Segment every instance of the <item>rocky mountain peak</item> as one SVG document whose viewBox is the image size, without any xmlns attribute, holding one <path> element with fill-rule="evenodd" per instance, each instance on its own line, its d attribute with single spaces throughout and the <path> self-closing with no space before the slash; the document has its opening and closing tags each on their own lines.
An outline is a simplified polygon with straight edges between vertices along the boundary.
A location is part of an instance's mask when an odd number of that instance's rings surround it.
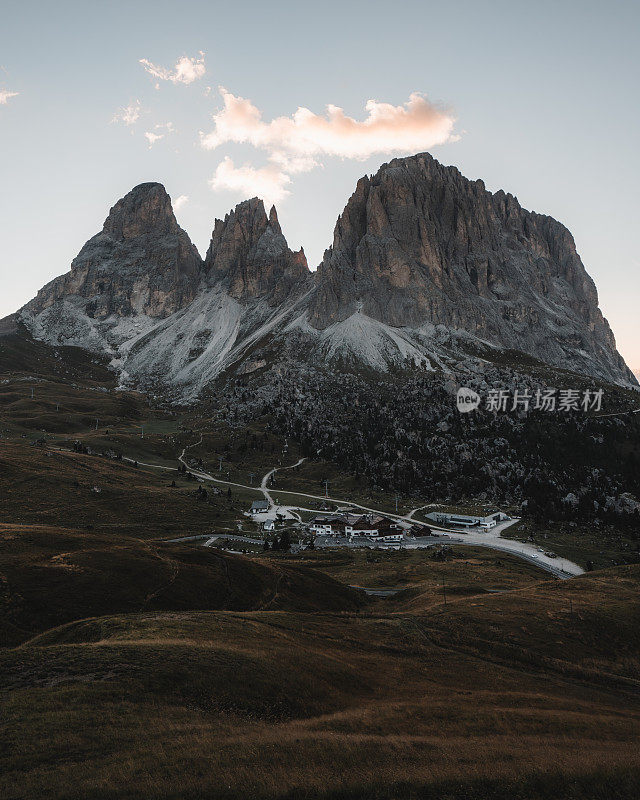
<svg viewBox="0 0 640 800">
<path fill-rule="evenodd" d="M 24 314 L 36 316 L 55 306 L 56 326 L 64 328 L 66 337 L 75 340 L 88 327 L 87 318 L 101 320 L 114 316 L 123 317 L 141 315 L 153 318 L 165 317 L 188 304 L 196 295 L 202 271 L 202 259 L 185 231 L 179 227 L 174 215 L 170 197 L 160 183 L 143 183 L 131 190 L 111 208 L 101 231 L 87 242 L 73 261 L 69 272 L 47 284 L 23 310 Z M 49 318 L 53 312 L 46 315 L 44 323 L 53 325 Z"/>
<path fill-rule="evenodd" d="M 309 271 L 303 250 L 294 253 L 289 247 L 280 226 L 274 205 L 267 216 L 263 201 L 256 197 L 241 203 L 222 220 L 216 219 L 211 241 L 205 260 L 208 284 L 221 284 L 231 296 L 243 303 L 253 298 L 266 297 L 271 305 L 277 304 L 289 295 L 294 288 L 302 286 L 309 278 Z"/>
<path fill-rule="evenodd" d="M 115 239 L 121 241 L 138 237 L 146 234 L 163 235 L 178 234 L 180 230 L 174 215 L 170 198 L 163 185 L 159 183 L 144 183 L 137 186 L 115 204 L 111 209 L 103 227 L 103 232 Z"/>
<path fill-rule="evenodd" d="M 594 358 L 607 376 L 634 380 L 616 349 L 613 335 L 598 307 L 597 292 L 578 255 L 570 232 L 555 219 L 524 210 L 512 194 L 487 192 L 484 182 L 467 180 L 455 167 L 445 167 L 426 153 L 385 163 L 372 178 L 361 178 L 336 225 L 332 247 L 326 252 L 316 278 L 317 290 L 309 311 L 310 324 L 321 331 L 358 313 L 391 327 L 423 329 L 444 326 L 502 347 L 520 350 L 551 364 L 583 371 Z"/>
</svg>

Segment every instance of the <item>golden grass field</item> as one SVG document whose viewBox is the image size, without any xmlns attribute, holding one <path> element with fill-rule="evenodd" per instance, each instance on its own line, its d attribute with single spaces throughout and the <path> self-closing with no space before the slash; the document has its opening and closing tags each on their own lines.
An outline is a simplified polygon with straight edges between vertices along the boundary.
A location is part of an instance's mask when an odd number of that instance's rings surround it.
<svg viewBox="0 0 640 800">
<path fill-rule="evenodd" d="M 578 798 L 637 797 L 640 777 L 637 742 L 640 728 L 637 676 L 638 644 L 610 662 L 590 652 L 586 606 L 577 620 L 555 619 L 549 623 L 550 652 L 542 656 L 523 645 L 518 653 L 493 653 L 486 641 L 478 644 L 474 601 L 464 600 L 428 615 L 329 613 L 207 611 L 118 615 L 80 621 L 47 632 L 2 653 L 4 741 L 2 764 L 3 797 L 187 797 L 323 797 Z M 528 590 L 501 618 L 506 635 L 531 617 L 527 601 L 541 602 L 549 590 L 545 585 Z M 629 579 L 614 575 L 583 579 L 582 600 L 594 606 L 604 585 L 613 593 Z M 620 603 L 637 603 L 637 581 L 633 599 L 625 591 Z"/>
</svg>

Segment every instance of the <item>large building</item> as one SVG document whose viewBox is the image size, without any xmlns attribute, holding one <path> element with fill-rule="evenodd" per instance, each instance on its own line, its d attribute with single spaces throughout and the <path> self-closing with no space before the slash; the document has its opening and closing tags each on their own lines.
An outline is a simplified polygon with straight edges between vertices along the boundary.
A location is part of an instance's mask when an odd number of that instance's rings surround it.
<svg viewBox="0 0 640 800">
<path fill-rule="evenodd" d="M 504 512 L 497 511 L 493 511 L 485 515 L 467 515 L 439 511 L 426 514 L 427 519 L 439 525 L 454 526 L 458 528 L 477 528 L 481 530 L 488 530 L 496 526 L 498 522 L 510 519 Z"/>
</svg>

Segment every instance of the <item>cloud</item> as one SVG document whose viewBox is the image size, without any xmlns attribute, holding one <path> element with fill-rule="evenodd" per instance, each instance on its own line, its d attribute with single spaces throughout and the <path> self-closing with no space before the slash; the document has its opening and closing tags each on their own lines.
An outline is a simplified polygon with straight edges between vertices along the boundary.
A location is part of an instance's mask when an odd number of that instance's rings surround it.
<svg viewBox="0 0 640 800">
<path fill-rule="evenodd" d="M 0 105 L 6 105 L 10 98 L 18 96 L 20 94 L 17 92 L 12 92 L 8 90 L 4 89 L 0 89 Z"/>
<path fill-rule="evenodd" d="M 126 107 L 119 108 L 112 119 L 112 123 L 121 122 L 128 126 L 135 124 L 139 119 L 142 112 L 141 104 L 139 100 L 135 100 Z"/>
<path fill-rule="evenodd" d="M 206 69 L 204 59 L 205 55 L 203 51 L 199 51 L 199 58 L 191 58 L 184 56 L 179 59 L 172 70 L 156 65 L 144 58 L 138 60 L 147 72 L 154 77 L 163 81 L 169 81 L 175 84 L 191 84 L 196 80 L 204 76 Z"/>
<path fill-rule="evenodd" d="M 159 140 L 163 139 L 169 133 L 173 133 L 175 129 L 172 122 L 165 123 L 159 123 L 154 126 L 154 131 L 146 131 L 144 135 L 149 144 L 149 149 Z"/>
<path fill-rule="evenodd" d="M 149 144 L 149 149 L 159 140 L 164 139 L 164 134 L 157 134 L 151 131 L 147 131 L 143 134 L 147 140 Z"/>
<path fill-rule="evenodd" d="M 255 168 L 248 163 L 236 168 L 232 159 L 227 156 L 218 166 L 214 175 L 209 182 L 212 189 L 217 190 L 227 190 L 239 193 L 244 197 L 257 195 L 263 199 L 267 205 L 279 202 L 290 193 L 286 188 L 291 182 L 291 178 L 274 164 L 261 168 Z"/>
<path fill-rule="evenodd" d="M 173 207 L 174 211 L 178 211 L 189 201 L 189 197 L 186 195 L 179 195 L 173 202 Z"/>
<path fill-rule="evenodd" d="M 212 150 L 227 142 L 246 143 L 268 152 L 271 159 L 290 172 L 309 170 L 319 165 L 319 160 L 323 155 L 362 160 L 376 154 L 404 154 L 417 152 L 459 138 L 453 131 L 455 119 L 451 111 L 432 103 L 420 93 L 412 93 L 406 103 L 396 106 L 371 99 L 364 106 L 368 116 L 360 121 L 346 115 L 340 107 L 328 104 L 324 117 L 300 106 L 290 117 L 280 116 L 268 122 L 263 121 L 261 111 L 248 99 L 236 96 L 220 86 L 224 108 L 213 115 L 214 129 L 209 133 L 199 132 L 202 148 Z"/>
</svg>

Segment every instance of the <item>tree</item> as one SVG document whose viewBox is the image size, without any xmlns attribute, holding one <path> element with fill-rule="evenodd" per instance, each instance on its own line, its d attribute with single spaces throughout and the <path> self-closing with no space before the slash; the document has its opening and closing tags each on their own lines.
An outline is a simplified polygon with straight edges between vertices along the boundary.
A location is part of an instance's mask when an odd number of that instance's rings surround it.
<svg viewBox="0 0 640 800">
<path fill-rule="evenodd" d="M 281 532 L 279 539 L 279 549 L 283 551 L 289 551 L 291 547 L 291 540 L 289 530 L 285 530 Z"/>
</svg>

